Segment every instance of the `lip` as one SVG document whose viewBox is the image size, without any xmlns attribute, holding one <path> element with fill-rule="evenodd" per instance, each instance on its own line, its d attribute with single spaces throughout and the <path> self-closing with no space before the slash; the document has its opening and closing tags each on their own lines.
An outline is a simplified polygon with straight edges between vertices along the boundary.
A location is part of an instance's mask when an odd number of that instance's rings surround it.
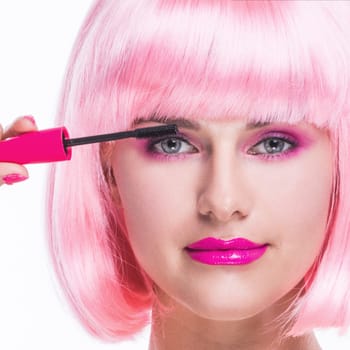
<svg viewBox="0 0 350 350">
<path fill-rule="evenodd" d="M 223 240 L 209 237 L 188 245 L 185 249 L 192 259 L 204 264 L 213 265 L 245 265 L 253 262 L 263 256 L 269 244 L 264 244 L 256 243 L 240 237 L 229 240 Z"/>
</svg>

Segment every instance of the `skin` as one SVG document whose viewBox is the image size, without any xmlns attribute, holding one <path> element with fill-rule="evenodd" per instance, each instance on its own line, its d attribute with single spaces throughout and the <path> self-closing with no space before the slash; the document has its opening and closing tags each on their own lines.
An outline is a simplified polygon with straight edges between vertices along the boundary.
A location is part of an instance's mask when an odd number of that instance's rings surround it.
<svg viewBox="0 0 350 350">
<path fill-rule="evenodd" d="M 298 338 L 287 338 L 281 343 L 276 343 L 280 330 L 270 322 L 284 311 L 301 290 L 302 280 L 320 251 L 324 238 L 332 186 L 332 148 L 327 132 L 304 123 L 292 126 L 281 124 L 247 126 L 244 121 L 216 121 L 200 120 L 196 130 L 179 127 L 189 143 L 182 143 L 177 153 L 164 156 L 164 142 L 153 147 L 153 153 L 147 152 L 148 140 L 126 139 L 115 144 L 111 161 L 117 185 L 117 196 L 122 205 L 131 245 L 138 260 L 153 281 L 161 302 L 170 308 L 164 313 L 154 306 L 150 350 L 175 349 L 247 349 L 311 350 L 320 348 L 312 332 Z M 261 258 L 247 265 L 231 266 L 216 266 L 199 263 L 190 258 L 185 248 L 190 244 L 209 236 L 227 240 L 236 237 L 243 237 L 255 242 L 268 244 L 267 250 Z M 262 140 L 268 136 L 273 145 L 277 138 L 287 134 L 297 140 L 297 145 L 283 141 L 281 150 L 270 154 Z M 162 124 L 144 121 L 137 126 L 144 127 Z"/>
<path fill-rule="evenodd" d="M 296 338 L 288 338 L 278 344 L 274 342 L 279 330 L 273 327 L 268 330 L 263 327 L 287 308 L 290 301 L 300 290 L 300 281 L 314 260 L 323 242 L 329 201 L 332 185 L 332 152 L 327 133 L 305 124 L 294 126 L 291 131 L 306 140 L 298 151 L 283 157 L 276 156 L 287 152 L 280 152 L 268 160 L 261 157 L 262 146 L 254 147 L 254 153 L 248 151 L 262 137 L 261 132 L 284 129 L 281 125 L 263 126 L 251 130 L 242 122 L 217 122 L 201 121 L 198 130 L 180 129 L 189 139 L 189 144 L 182 143 L 181 152 L 168 158 L 163 157 L 164 150 L 158 144 L 153 156 L 146 152 L 146 143 L 130 139 L 116 143 L 112 159 L 113 169 L 118 187 L 118 198 L 122 203 L 131 243 L 138 260 L 153 280 L 162 303 L 171 307 L 166 314 L 159 312 L 157 304 L 153 311 L 154 318 L 149 349 L 262 349 L 321 349 L 312 333 Z M 213 266 L 201 264 L 190 259 L 184 247 L 206 236 L 228 239 L 241 236 L 256 242 L 269 243 L 269 248 L 262 258 L 246 266 Z M 0 126 L 0 140 L 29 131 L 36 130 L 36 125 L 26 118 L 19 118 L 4 130 Z M 0 162 L 0 177 L 14 173 L 28 175 L 24 166 Z M 161 123 L 143 122 L 140 127 L 156 125 Z M 305 241 L 305 231 L 309 237 Z"/>
</svg>

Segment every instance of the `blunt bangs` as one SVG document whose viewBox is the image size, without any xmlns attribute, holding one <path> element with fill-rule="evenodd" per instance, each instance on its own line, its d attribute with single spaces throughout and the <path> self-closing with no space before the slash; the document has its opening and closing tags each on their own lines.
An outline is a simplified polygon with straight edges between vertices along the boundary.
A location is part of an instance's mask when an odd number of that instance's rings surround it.
<svg viewBox="0 0 350 350">
<path fill-rule="evenodd" d="M 158 114 L 164 116 L 212 119 L 242 119 L 259 122 L 272 121 L 293 123 L 307 121 L 320 127 L 333 128 L 344 111 L 349 109 L 349 73 L 348 64 L 350 53 L 346 43 L 349 39 L 336 22 L 330 21 L 331 14 L 325 8 L 327 4 L 295 2 L 275 3 L 254 12 L 249 4 L 244 7 L 241 2 L 220 1 L 214 2 L 189 1 L 187 5 L 173 1 L 169 7 L 154 1 L 145 8 L 139 6 L 129 15 L 130 25 L 117 29 L 124 31 L 116 34 L 103 46 L 111 49 L 94 52 L 99 62 L 108 62 L 103 70 L 94 70 L 97 74 L 91 76 L 93 85 L 103 89 L 101 93 L 110 97 L 109 104 L 117 106 L 113 117 L 124 122 L 122 128 L 129 126 L 135 118 Z M 100 28 L 96 28 L 96 34 L 106 37 L 105 28 L 101 20 Z M 348 6 L 336 10 L 350 10 Z"/>
</svg>

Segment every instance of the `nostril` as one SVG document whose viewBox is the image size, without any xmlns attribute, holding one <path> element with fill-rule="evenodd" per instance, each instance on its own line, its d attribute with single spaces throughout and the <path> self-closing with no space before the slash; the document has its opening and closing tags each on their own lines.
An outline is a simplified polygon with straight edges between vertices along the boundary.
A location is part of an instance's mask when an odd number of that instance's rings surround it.
<svg viewBox="0 0 350 350">
<path fill-rule="evenodd" d="M 241 220 L 247 217 L 248 215 L 238 210 L 233 211 L 225 210 L 227 211 L 212 210 L 208 210 L 210 211 L 203 212 L 199 212 L 199 216 L 201 220 L 203 220 L 207 222 L 217 222 L 226 223 L 232 220 Z"/>
<path fill-rule="evenodd" d="M 226 150 L 222 149 L 220 155 L 218 150 L 216 153 L 217 157 L 212 156 L 210 165 L 202 178 L 201 186 L 197 199 L 197 209 L 202 217 L 206 217 L 212 221 L 226 222 L 232 220 L 240 220 L 246 217 L 250 213 L 253 197 L 251 184 L 245 175 L 245 169 L 241 163 L 230 152 L 228 156 Z"/>
<path fill-rule="evenodd" d="M 232 195 L 228 196 L 219 195 L 212 192 L 207 191 L 202 194 L 198 200 L 197 206 L 197 210 L 201 218 L 210 221 L 227 222 L 231 220 L 239 220 L 243 219 L 248 216 L 249 210 L 248 201 L 240 200 Z"/>
</svg>

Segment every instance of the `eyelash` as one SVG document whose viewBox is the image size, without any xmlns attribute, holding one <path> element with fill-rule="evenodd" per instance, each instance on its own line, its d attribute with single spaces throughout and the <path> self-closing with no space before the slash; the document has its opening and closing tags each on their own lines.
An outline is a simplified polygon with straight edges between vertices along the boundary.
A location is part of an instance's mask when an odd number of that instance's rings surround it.
<svg viewBox="0 0 350 350">
<path fill-rule="evenodd" d="M 282 133 L 269 133 L 268 135 L 264 135 L 260 140 L 247 150 L 248 155 L 257 156 L 261 157 L 265 159 L 277 159 L 284 156 L 293 151 L 297 149 L 300 143 L 293 137 L 289 135 Z M 274 153 L 267 153 L 269 152 L 263 153 L 255 152 L 253 149 L 261 145 L 264 145 L 265 142 L 271 141 L 272 140 L 276 140 L 284 143 L 282 151 Z M 284 149 L 286 145 L 287 149 Z"/>
<path fill-rule="evenodd" d="M 298 147 L 298 142 L 295 138 L 285 134 L 281 133 L 271 133 L 263 136 L 257 143 L 250 147 L 246 150 L 247 154 L 254 156 L 258 156 L 267 159 L 274 159 L 282 157 L 288 153 L 292 152 L 294 150 Z M 157 139 L 150 139 L 147 145 L 147 152 L 155 156 L 160 157 L 166 159 L 177 159 L 186 157 L 189 154 L 198 153 L 199 151 L 196 147 L 192 145 L 190 141 L 183 136 L 177 136 L 173 137 L 168 137 Z M 282 151 L 274 153 L 266 153 L 254 151 L 254 149 L 261 145 L 264 145 L 264 143 L 272 140 L 276 140 L 284 143 Z M 186 146 L 192 148 L 192 151 L 188 152 L 187 151 L 178 153 L 166 153 L 162 147 L 161 143 L 165 141 L 171 141 L 169 140 L 179 141 L 181 142 L 180 149 Z M 162 148 L 157 150 L 156 147 Z"/>
<path fill-rule="evenodd" d="M 189 154 L 197 153 L 198 149 L 194 146 L 192 145 L 190 141 L 185 138 L 187 137 L 180 136 L 177 136 L 173 137 L 166 137 L 158 139 L 150 139 L 148 144 L 147 147 L 147 152 L 153 155 L 166 159 L 172 159 L 176 158 L 177 159 L 186 157 Z M 182 141 L 181 147 L 184 143 L 188 146 L 194 150 L 190 152 L 172 153 L 166 153 L 163 149 L 163 153 L 161 150 L 157 150 L 156 147 L 159 144 L 162 148 L 161 143 L 165 141 L 169 141 L 171 140 Z"/>
</svg>

